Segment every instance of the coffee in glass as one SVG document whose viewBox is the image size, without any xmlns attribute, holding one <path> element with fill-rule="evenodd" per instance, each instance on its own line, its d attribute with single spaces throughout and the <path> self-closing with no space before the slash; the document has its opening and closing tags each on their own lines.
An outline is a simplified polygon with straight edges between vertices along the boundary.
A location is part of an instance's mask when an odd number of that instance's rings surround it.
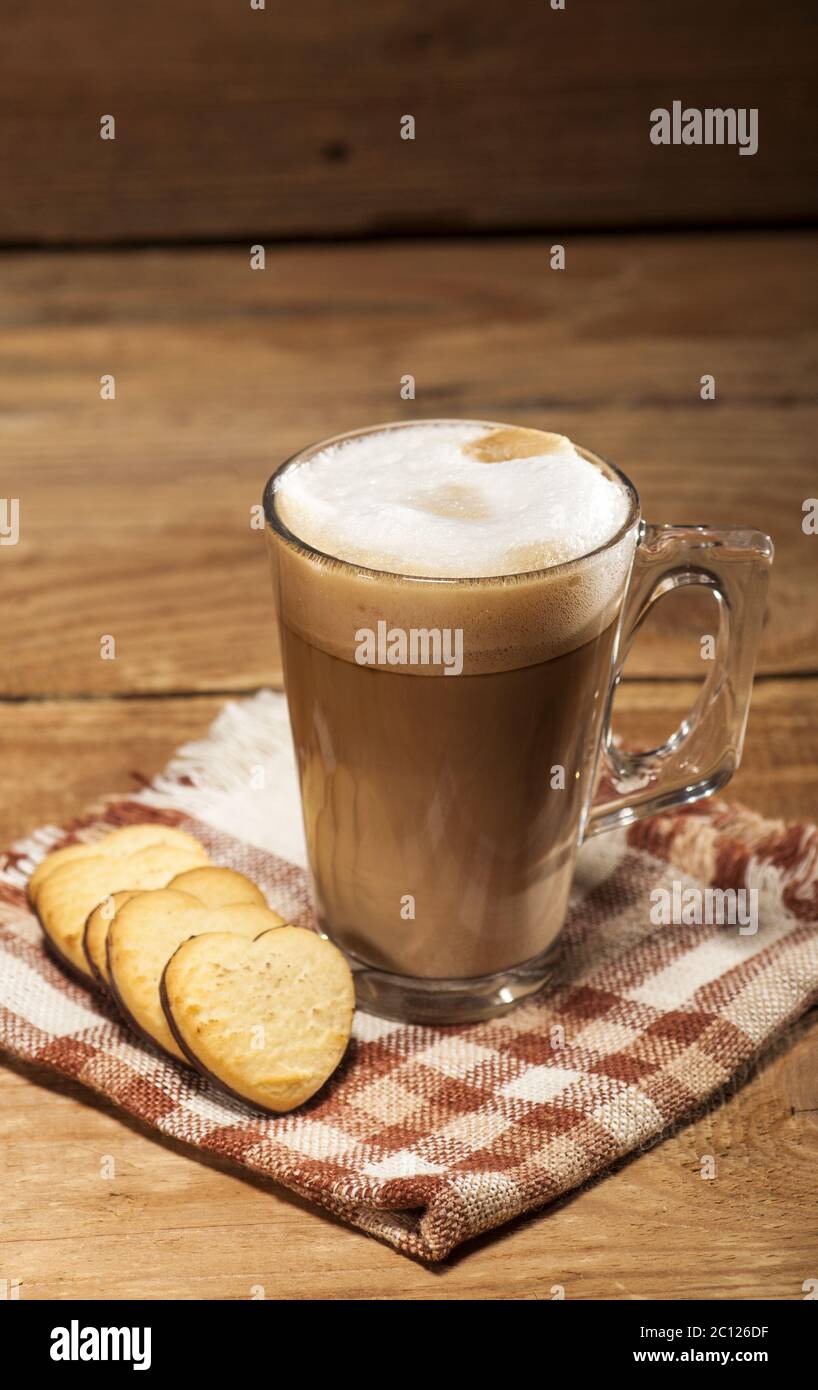
<svg viewBox="0 0 818 1390">
<path fill-rule="evenodd" d="M 543 985 L 552 971 L 579 844 L 587 833 L 714 790 L 725 781 L 738 761 L 771 548 L 758 532 L 644 527 L 635 490 L 622 473 L 559 435 L 482 422 L 438 421 L 385 426 L 336 439 L 306 450 L 276 472 L 265 494 L 284 674 L 300 781 L 317 923 L 351 958 L 361 1006 L 393 1016 L 440 1023 L 489 1016 Z M 724 615 L 717 680 L 707 682 L 690 726 L 665 747 L 636 759 L 616 754 L 606 734 L 607 711 L 627 641 L 655 597 L 680 582 L 709 583 Z M 742 597 L 740 634 L 726 615 Z M 607 794 L 593 798 L 602 756 Z"/>
</svg>

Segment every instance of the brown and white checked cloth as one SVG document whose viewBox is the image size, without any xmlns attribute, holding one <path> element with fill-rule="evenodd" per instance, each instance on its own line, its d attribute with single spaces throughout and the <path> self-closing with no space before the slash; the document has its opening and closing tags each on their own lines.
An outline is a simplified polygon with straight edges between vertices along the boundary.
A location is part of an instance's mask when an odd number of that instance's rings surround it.
<svg viewBox="0 0 818 1390">
<path fill-rule="evenodd" d="M 132 799 L 111 801 L 93 817 L 39 832 L 0 860 L 0 1047 L 49 1066 L 101 1093 L 160 1132 L 270 1176 L 407 1254 L 438 1261 L 462 1241 L 554 1199 L 672 1127 L 726 1083 L 818 994 L 818 833 L 814 827 L 773 822 L 711 801 L 593 840 L 583 849 L 565 940 L 560 987 L 489 1023 L 440 1029 L 408 1026 L 358 1014 L 347 1058 L 323 1091 L 297 1112 L 273 1119 L 220 1095 L 206 1081 L 134 1039 L 103 996 L 69 980 L 45 952 L 39 927 L 27 906 L 23 887 L 34 862 L 56 844 L 92 839 L 115 825 L 154 818 L 183 825 L 201 838 L 214 858 L 252 875 L 266 890 L 273 906 L 302 925 L 311 922 L 294 774 L 282 698 L 268 693 L 225 708 L 207 740 L 183 749 L 162 778 Z M 680 883 L 758 889 L 759 929 L 754 935 L 719 926 L 656 927 L 650 923 L 650 890 Z"/>
</svg>

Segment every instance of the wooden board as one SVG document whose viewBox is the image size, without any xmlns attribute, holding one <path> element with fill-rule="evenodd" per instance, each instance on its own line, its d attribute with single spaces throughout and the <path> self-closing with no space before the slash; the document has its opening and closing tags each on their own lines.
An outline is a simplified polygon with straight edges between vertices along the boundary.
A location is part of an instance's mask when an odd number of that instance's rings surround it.
<svg viewBox="0 0 818 1390">
<path fill-rule="evenodd" d="M 0 1257 L 4 1277 L 19 1279 L 21 1298 L 246 1299 L 261 1285 L 268 1299 L 551 1299 L 553 1286 L 562 1285 L 568 1298 L 639 1299 L 803 1299 L 803 1281 L 815 1275 L 815 1172 L 818 1156 L 817 1013 L 799 1025 L 753 1080 L 725 1103 L 662 1144 L 555 1207 L 472 1243 L 435 1270 L 421 1266 L 277 1189 L 239 1176 L 225 1166 L 196 1160 L 171 1141 L 158 1141 L 69 1082 L 56 1084 L 33 1068 L 0 1070 L 0 1109 L 6 1181 Z M 716 1159 L 716 1178 L 701 1178 L 704 1156 Z"/>
<path fill-rule="evenodd" d="M 447 0 L 420 8 L 409 1 L 323 0 L 253 10 L 249 0 L 144 0 L 112 10 L 107 0 L 76 0 L 71 6 L 5 6 L 0 151 L 1 239 L 24 242 L 192 238 L 261 240 L 267 237 L 523 227 L 555 233 L 564 227 L 786 220 L 816 215 L 816 145 L 809 139 L 816 77 L 816 14 L 803 0 L 695 0 L 659 7 L 647 0 L 566 0 L 558 11 L 546 0 L 517 0 L 506 6 Z M 735 146 L 657 147 L 649 139 L 651 111 L 677 99 L 693 108 L 755 107 L 759 113 L 758 153 L 742 157 Z M 400 118 L 409 113 L 416 121 L 415 141 L 400 139 Z M 100 140 L 100 118 L 115 116 L 116 140 Z"/>
<path fill-rule="evenodd" d="M 754 524 L 772 532 L 777 550 L 760 670 L 769 673 L 815 671 L 818 621 L 814 596 L 817 539 L 801 531 L 803 500 L 815 494 L 815 373 L 818 344 L 813 234 L 743 236 L 579 237 L 568 241 L 566 270 L 550 270 L 547 241 L 398 243 L 378 246 L 282 249 L 269 256 L 266 271 L 252 272 L 243 250 L 20 255 L 0 261 L 0 444 L 4 495 L 20 497 L 20 544 L 0 547 L 0 614 L 4 637 L 0 692 L 8 696 L 247 690 L 278 677 L 264 537 L 249 524 L 267 475 L 290 452 L 320 436 L 388 419 L 450 414 L 507 420 L 559 429 L 622 465 L 640 489 L 651 520 Z M 674 677 L 700 670 L 698 639 L 712 628 L 713 611 L 676 594 L 663 602 L 632 657 L 629 674 Z M 116 400 L 100 400 L 100 376 L 115 374 Z M 700 377 L 715 374 L 716 400 L 700 399 Z M 415 376 L 416 400 L 399 397 L 404 374 Z M 115 660 L 100 659 L 104 636 L 116 638 Z"/>
<path fill-rule="evenodd" d="M 21 1298 L 247 1299 L 261 1285 L 267 1298 L 420 1299 L 550 1299 L 559 1284 L 568 1298 L 647 1299 L 803 1298 L 802 1281 L 814 1275 L 816 1212 L 814 1175 L 818 1150 L 818 1011 L 814 1011 L 781 1041 L 744 1087 L 670 1139 L 555 1207 L 472 1243 L 436 1270 L 428 1269 L 349 1229 L 275 1186 L 239 1176 L 225 1164 L 195 1158 L 180 1145 L 157 1138 L 74 1084 L 32 1067 L 0 1068 L 0 1134 L 6 1182 L 0 1238 L 0 1277 L 21 1281 Z M 0 824 L 2 840 L 43 820 L 69 816 L 104 791 L 131 787 L 130 773 L 155 773 L 180 739 L 201 735 L 221 702 L 209 698 L 49 701 L 0 707 L 0 743 L 6 750 Z M 744 763 L 730 791 L 770 815 L 814 815 L 818 799 L 818 730 L 814 718 L 818 680 L 768 680 L 757 688 Z M 633 682 L 622 688 L 617 717 L 625 737 L 656 740 L 682 715 L 693 692 L 687 683 Z M 703 1156 L 716 1158 L 716 1179 L 700 1177 Z"/>
<path fill-rule="evenodd" d="M 131 790 L 159 770 L 179 742 L 202 735 L 224 699 L 279 679 L 262 537 L 248 523 L 267 473 L 286 454 L 318 436 L 384 419 L 446 414 L 498 418 L 559 428 L 622 464 L 638 484 L 651 519 L 755 523 L 773 532 L 778 552 L 743 765 L 728 792 L 769 816 L 815 818 L 818 801 L 815 540 L 801 531 L 802 502 L 814 493 L 816 301 L 809 274 L 815 237 L 790 235 L 569 238 L 567 270 L 548 269 L 550 239 L 278 249 L 255 274 L 241 249 L 18 255 L 0 260 L 0 493 L 21 498 L 21 541 L 0 548 L 0 842 L 73 815 L 106 792 Z M 476 1242 L 434 1272 L 412 1263 L 297 1200 L 153 1137 L 74 1086 L 32 1068 L 0 1067 L 0 1138 L 7 1181 L 0 1230 L 0 1279 L 19 1280 L 22 1298 L 247 1298 L 261 1284 L 268 1298 L 550 1298 L 556 1284 L 571 1298 L 803 1298 L 803 1281 L 815 1276 L 818 1035 L 814 1013 L 785 1038 L 744 1088 L 673 1137 L 557 1207 Z M 670 595 L 641 639 L 616 702 L 616 727 L 627 741 L 654 745 L 676 727 L 693 698 L 699 637 L 713 617 Z M 699 400 L 702 373 L 717 375 L 717 401 Z M 116 401 L 99 400 L 99 377 L 116 373 Z M 400 377 L 416 375 L 416 401 L 400 401 Z M 116 636 L 116 660 L 100 660 L 100 637 Z M 717 1158 L 716 1180 L 699 1177 L 702 1156 Z"/>
</svg>

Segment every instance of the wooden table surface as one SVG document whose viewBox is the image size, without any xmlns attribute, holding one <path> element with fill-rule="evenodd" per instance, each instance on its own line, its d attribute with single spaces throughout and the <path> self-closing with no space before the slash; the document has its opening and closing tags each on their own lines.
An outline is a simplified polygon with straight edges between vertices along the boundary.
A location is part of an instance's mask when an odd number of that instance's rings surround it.
<svg viewBox="0 0 818 1390">
<path fill-rule="evenodd" d="M 802 503 L 814 493 L 816 306 L 808 275 L 815 240 L 806 233 L 586 237 L 568 242 L 566 271 L 549 269 L 549 239 L 272 249 L 264 272 L 251 272 L 245 249 L 8 254 L 0 262 L 0 432 L 4 495 L 20 498 L 20 544 L 0 548 L 0 615 L 4 636 L 0 689 L 0 827 L 3 843 L 157 771 L 180 741 L 201 735 L 225 699 L 280 680 L 262 538 L 250 523 L 264 480 L 280 458 L 312 438 L 380 420 L 447 415 L 502 419 L 559 429 L 620 463 L 637 483 L 650 519 L 753 523 L 770 531 L 778 549 L 745 759 L 729 793 L 770 816 L 815 817 L 818 806 L 816 538 L 802 531 Z M 676 1135 L 551 1209 L 473 1243 L 434 1271 L 412 1262 L 288 1195 L 154 1137 L 78 1087 L 26 1066 L 0 1069 L 5 1184 L 0 1247 L 0 1278 L 21 1280 L 22 1298 L 246 1298 L 261 1284 L 268 1298 L 549 1298 L 556 1283 L 572 1298 L 797 1298 L 818 1269 L 815 1169 L 818 1152 L 818 1031 L 815 1012 L 802 1020 L 740 1088 Z M 618 700 L 618 727 L 627 738 L 652 744 L 671 732 L 690 704 L 709 610 L 677 594 L 663 601 L 635 651 Z M 100 400 L 100 376 L 116 376 L 116 400 Z M 716 400 L 701 401 L 700 377 L 716 376 Z M 699 1177 L 702 1155 L 717 1157 L 716 1180 Z M 415 376 L 416 400 L 400 400 L 401 377 Z M 116 638 L 116 660 L 100 659 L 100 638 Z M 100 1177 L 104 1157 L 115 1158 L 115 1178 Z"/>
</svg>

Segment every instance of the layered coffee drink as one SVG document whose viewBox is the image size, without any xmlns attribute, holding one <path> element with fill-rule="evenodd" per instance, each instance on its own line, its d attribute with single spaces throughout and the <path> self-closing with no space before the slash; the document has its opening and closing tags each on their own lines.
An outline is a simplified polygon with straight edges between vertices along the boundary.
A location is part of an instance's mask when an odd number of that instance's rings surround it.
<svg viewBox="0 0 818 1390">
<path fill-rule="evenodd" d="M 542 959 L 562 927 L 579 839 L 592 792 L 621 606 L 636 542 L 634 494 L 615 471 L 556 434 L 477 422 L 439 421 L 372 429 L 304 452 L 273 475 L 266 500 L 285 681 L 299 774 L 318 923 L 359 968 L 440 985 L 492 977 Z"/>
</svg>

